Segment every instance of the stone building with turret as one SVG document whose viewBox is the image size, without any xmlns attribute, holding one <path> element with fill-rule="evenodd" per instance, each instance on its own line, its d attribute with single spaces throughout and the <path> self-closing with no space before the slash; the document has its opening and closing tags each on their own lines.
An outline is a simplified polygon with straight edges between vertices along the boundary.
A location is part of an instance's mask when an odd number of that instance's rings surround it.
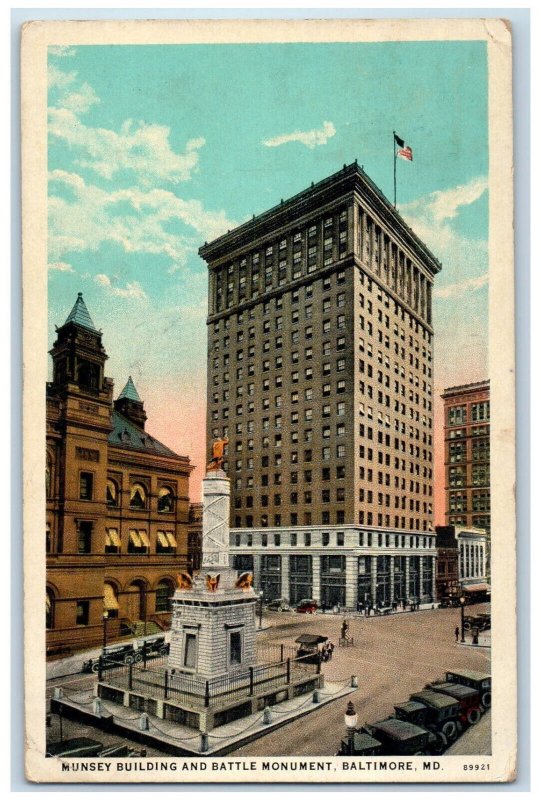
<svg viewBox="0 0 541 800">
<path fill-rule="evenodd" d="M 47 386 L 46 538 L 47 568 L 46 607 L 47 653 L 51 656 L 93 646 L 124 636 L 152 633 L 170 626 L 170 598 L 174 591 L 177 572 L 188 569 L 189 477 L 193 467 L 188 456 L 178 455 L 147 432 L 145 408 L 131 377 L 115 400 L 113 380 L 105 376 L 106 353 L 102 341 L 102 332 L 96 328 L 80 293 L 64 324 L 56 329 L 57 337 L 52 347 L 53 375 Z"/>
</svg>

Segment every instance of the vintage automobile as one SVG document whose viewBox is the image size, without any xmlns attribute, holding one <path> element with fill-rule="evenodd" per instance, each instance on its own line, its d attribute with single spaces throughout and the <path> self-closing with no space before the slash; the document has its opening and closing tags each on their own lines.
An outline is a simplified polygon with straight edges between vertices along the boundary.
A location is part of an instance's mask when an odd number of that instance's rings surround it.
<svg viewBox="0 0 541 800">
<path fill-rule="evenodd" d="M 448 695 L 428 690 L 424 690 L 410 695 L 410 703 L 414 703 L 416 706 L 421 705 L 423 709 L 408 709 L 409 713 L 405 713 L 409 703 L 394 707 L 398 717 L 406 719 L 430 730 L 437 734 L 442 742 L 444 748 L 458 736 L 462 726 L 458 725 L 461 709 L 459 701 Z"/>
<path fill-rule="evenodd" d="M 479 614 L 472 616 L 464 616 L 464 629 L 467 631 L 476 628 L 480 631 L 488 630 L 491 626 L 491 614 Z"/>
<path fill-rule="evenodd" d="M 358 755 L 369 756 L 381 754 L 383 747 L 380 741 L 367 733 L 361 732 L 356 730 L 351 740 L 348 737 L 342 738 L 340 750 L 337 754 L 339 756 Z"/>
<path fill-rule="evenodd" d="M 104 648 L 101 658 L 101 664 L 102 668 L 108 668 L 123 665 L 129 665 L 141 661 L 143 657 L 142 653 L 134 647 L 132 642 L 126 644 L 112 645 Z M 82 671 L 86 672 L 90 671 L 94 672 L 98 672 L 100 667 L 100 658 L 91 659 L 83 663 Z"/>
<path fill-rule="evenodd" d="M 453 671 L 446 671 L 445 676 L 445 682 L 461 684 L 476 689 L 480 693 L 482 706 L 486 709 L 490 708 L 491 704 L 491 676 L 490 674 L 469 670 L 457 670 Z"/>
<path fill-rule="evenodd" d="M 105 748 L 101 742 L 85 737 L 77 737 L 58 742 L 52 743 L 48 743 L 46 747 L 46 757 L 71 758 L 89 757 L 97 755 Z"/>
<path fill-rule="evenodd" d="M 138 655 L 142 655 L 144 647 L 145 648 L 147 657 L 150 657 L 159 655 L 163 656 L 169 654 L 169 644 L 165 642 L 165 635 L 153 635 L 137 641 L 136 661 L 138 661 Z"/>
<path fill-rule="evenodd" d="M 375 723 L 365 724 L 360 731 L 368 734 L 382 744 L 381 755 L 422 755 L 439 753 L 441 740 L 432 732 L 409 722 L 392 717 Z"/>
<path fill-rule="evenodd" d="M 306 663 L 319 663 L 321 659 L 320 645 L 326 643 L 328 639 L 327 636 L 311 634 L 302 634 L 294 640 L 299 646 L 297 653 L 297 657 Z"/>
<path fill-rule="evenodd" d="M 461 712 L 460 710 L 459 719 L 462 726 L 477 724 L 485 710 L 478 690 L 468 686 L 449 682 L 447 683 L 434 683 L 428 684 L 425 688 L 429 690 L 442 693 L 454 698 L 460 702 Z"/>
<path fill-rule="evenodd" d="M 283 612 L 287 612 L 292 611 L 287 601 L 283 599 L 277 599 L 269 602 L 266 606 L 266 610 L 271 611 Z"/>
<path fill-rule="evenodd" d="M 318 610 L 318 605 L 316 601 L 312 599 L 302 599 L 298 604 L 295 610 L 298 613 L 314 613 Z"/>
</svg>

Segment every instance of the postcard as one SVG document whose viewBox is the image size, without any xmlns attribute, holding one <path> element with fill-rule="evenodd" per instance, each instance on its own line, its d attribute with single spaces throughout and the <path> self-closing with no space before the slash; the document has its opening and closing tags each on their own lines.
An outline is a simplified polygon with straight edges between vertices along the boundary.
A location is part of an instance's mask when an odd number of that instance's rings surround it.
<svg viewBox="0 0 541 800">
<path fill-rule="evenodd" d="M 24 331 L 24 485 L 26 774 L 29 781 L 55 783 L 473 783 L 514 781 L 516 771 L 516 679 L 514 445 L 513 164 L 510 24 L 496 19 L 33 21 L 22 28 L 22 155 Z"/>
</svg>

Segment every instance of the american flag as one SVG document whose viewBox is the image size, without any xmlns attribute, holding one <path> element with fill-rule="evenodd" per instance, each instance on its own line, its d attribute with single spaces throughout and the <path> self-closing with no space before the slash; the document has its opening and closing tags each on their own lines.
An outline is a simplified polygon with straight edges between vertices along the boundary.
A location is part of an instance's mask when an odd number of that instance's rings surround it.
<svg viewBox="0 0 541 800">
<path fill-rule="evenodd" d="M 412 150 L 410 146 L 405 146 L 397 151 L 397 155 L 400 157 L 410 161 L 413 161 L 413 154 Z"/>
</svg>

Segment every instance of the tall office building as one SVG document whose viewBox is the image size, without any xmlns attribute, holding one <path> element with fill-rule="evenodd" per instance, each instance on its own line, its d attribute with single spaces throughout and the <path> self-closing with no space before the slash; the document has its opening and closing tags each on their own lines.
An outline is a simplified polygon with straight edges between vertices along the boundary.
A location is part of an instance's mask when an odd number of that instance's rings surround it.
<svg viewBox="0 0 541 800">
<path fill-rule="evenodd" d="M 242 546 L 247 556 L 261 543 L 259 531 L 274 528 L 270 541 L 279 549 L 296 541 L 299 527 L 310 533 L 310 547 L 356 548 L 351 556 L 378 555 L 367 542 L 381 542 L 387 557 L 401 557 L 412 539 L 414 551 L 424 537 L 427 558 L 435 555 L 433 536 L 405 536 L 428 532 L 432 522 L 433 445 L 432 352 L 432 284 L 441 266 L 356 162 L 199 249 L 209 268 L 208 365 L 208 438 L 229 437 L 227 468 L 232 484 L 231 525 L 238 530 L 254 529 Z M 380 582 L 369 563 L 370 591 Z"/>
<path fill-rule="evenodd" d="M 490 385 L 488 380 L 471 384 L 447 388 L 442 395 L 444 404 L 446 520 L 445 524 L 481 528 L 490 534 Z"/>
</svg>

